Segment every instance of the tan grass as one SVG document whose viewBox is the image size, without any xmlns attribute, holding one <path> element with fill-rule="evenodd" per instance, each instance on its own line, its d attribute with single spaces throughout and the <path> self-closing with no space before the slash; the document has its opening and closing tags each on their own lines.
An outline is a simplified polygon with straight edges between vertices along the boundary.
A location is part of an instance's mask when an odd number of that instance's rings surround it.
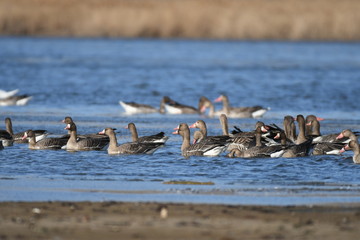
<svg viewBox="0 0 360 240">
<path fill-rule="evenodd" d="M 0 0 L 0 35 L 64 36 L 87 37 L 137 37 L 186 38 L 239 39 L 328 40 L 344 40 L 349 41 L 360 40 L 360 0 L 355 0 Z"/>
</svg>

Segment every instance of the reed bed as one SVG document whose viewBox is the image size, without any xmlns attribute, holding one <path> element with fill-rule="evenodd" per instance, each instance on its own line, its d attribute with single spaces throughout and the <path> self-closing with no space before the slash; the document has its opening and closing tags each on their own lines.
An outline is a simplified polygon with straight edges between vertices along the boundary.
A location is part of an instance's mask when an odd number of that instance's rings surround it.
<svg viewBox="0 0 360 240">
<path fill-rule="evenodd" d="M 178 38 L 237 39 L 258 40 L 262 39 L 273 40 L 318 40 L 355 41 L 360 40 L 360 0 L 354 0 L 214 0 L 57 0 L 0 0 L 0 35 L 33 36 L 61 36 L 84 37 L 131 37 Z"/>
</svg>

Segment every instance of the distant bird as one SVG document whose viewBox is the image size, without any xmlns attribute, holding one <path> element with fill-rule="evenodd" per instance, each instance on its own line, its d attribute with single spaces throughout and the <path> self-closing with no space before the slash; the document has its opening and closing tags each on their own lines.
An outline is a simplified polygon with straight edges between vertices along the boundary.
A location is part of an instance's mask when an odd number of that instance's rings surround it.
<svg viewBox="0 0 360 240">
<path fill-rule="evenodd" d="M 0 99 L 3 99 L 8 98 L 16 94 L 19 90 L 17 89 L 11 91 L 7 91 L 0 89 Z"/>
<path fill-rule="evenodd" d="M 173 100 L 169 97 L 168 96 L 164 96 L 161 102 L 160 107 L 160 113 L 177 114 L 199 114 L 200 112 L 199 110 L 191 106 L 185 105 L 177 102 Z"/>
<path fill-rule="evenodd" d="M 26 95 L 14 95 L 16 96 L 12 96 L 2 99 L 0 99 L 0 106 L 14 106 L 14 105 L 18 106 L 22 106 L 27 104 L 32 98 L 32 96 Z"/>
<path fill-rule="evenodd" d="M 57 149 L 61 149 L 67 143 L 67 139 L 61 138 L 45 138 L 39 141 L 36 141 L 36 137 L 34 132 L 32 130 L 28 130 L 26 131 L 25 131 L 23 136 L 23 140 L 28 139 L 30 149 L 50 149 L 54 150 Z"/>
<path fill-rule="evenodd" d="M 142 114 L 153 113 L 157 113 L 160 111 L 154 107 L 150 105 L 145 104 L 141 104 L 133 102 L 131 102 L 119 101 L 119 103 L 123 108 L 124 109 L 126 114 Z"/>
<path fill-rule="evenodd" d="M 138 135 L 136 127 L 134 123 L 129 123 L 127 127 L 126 128 L 130 130 L 132 136 L 132 140 L 133 142 L 152 143 L 164 143 L 170 138 L 168 137 L 167 135 L 166 137 L 164 132 L 159 132 L 158 134 L 139 137 L 138 136 Z"/>
<path fill-rule="evenodd" d="M 27 143 L 29 142 L 28 139 L 23 139 L 24 131 L 20 132 L 14 134 L 12 126 L 12 122 L 10 118 L 8 116 L 5 120 L 6 131 L 12 136 L 15 143 Z M 37 143 L 39 141 L 46 137 L 49 133 L 45 130 L 33 130 L 31 131 L 35 134 L 36 140 Z"/>
</svg>

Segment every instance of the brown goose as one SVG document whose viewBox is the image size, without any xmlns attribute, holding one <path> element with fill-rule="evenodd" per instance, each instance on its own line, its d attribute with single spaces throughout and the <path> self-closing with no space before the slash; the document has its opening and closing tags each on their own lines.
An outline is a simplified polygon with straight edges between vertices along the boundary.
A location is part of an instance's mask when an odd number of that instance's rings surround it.
<svg viewBox="0 0 360 240">
<path fill-rule="evenodd" d="M 284 152 L 284 147 L 280 145 L 266 146 L 262 145 L 261 139 L 262 131 L 260 126 L 259 125 L 255 131 L 255 133 L 256 145 L 247 149 L 243 150 L 243 151 L 238 148 L 235 148 L 231 149 L 227 156 L 233 158 L 231 157 L 250 158 L 256 158 L 273 157 L 271 158 L 280 157 Z"/>
<path fill-rule="evenodd" d="M 164 135 L 164 132 L 161 132 L 157 134 L 153 135 L 138 137 L 138 135 L 136 127 L 134 123 L 129 123 L 127 127 L 126 128 L 130 130 L 132 136 L 132 140 L 133 142 L 152 143 L 165 143 L 169 138 L 169 137 Z"/>
<path fill-rule="evenodd" d="M 108 142 L 105 141 L 101 138 L 88 137 L 80 138 L 77 137 L 77 130 L 76 126 L 74 122 L 70 122 L 72 123 L 67 124 L 65 128 L 65 129 L 70 131 L 70 137 L 67 142 L 66 146 L 66 150 L 73 151 L 77 151 L 96 150 L 100 150 L 104 148 L 104 147 L 108 145 Z"/>
<path fill-rule="evenodd" d="M 284 117 L 283 124 L 284 130 L 287 138 L 293 142 L 297 141 L 296 140 L 296 130 L 295 119 L 291 116 L 288 115 Z"/>
<path fill-rule="evenodd" d="M 198 114 L 200 113 L 199 110 L 191 106 L 185 105 L 177 102 L 171 99 L 167 96 L 164 96 L 161 102 L 160 107 L 160 113 L 177 114 Z"/>
<path fill-rule="evenodd" d="M 220 116 L 221 114 L 225 114 L 223 110 L 215 111 L 215 108 L 213 104 L 209 99 L 204 96 L 203 96 L 199 99 L 198 108 L 201 114 L 203 114 L 205 113 L 207 108 L 209 108 L 209 111 L 208 116 L 211 117 Z"/>
<path fill-rule="evenodd" d="M 119 103 L 123 108 L 124 109 L 126 114 L 141 114 L 154 113 L 158 113 L 159 111 L 159 110 L 152 106 L 145 104 L 141 104 L 133 102 L 131 102 L 119 101 Z"/>
<path fill-rule="evenodd" d="M 223 106 L 222 113 L 224 113 L 230 118 L 259 118 L 263 116 L 269 109 L 270 108 L 265 108 L 261 106 L 245 107 L 231 107 L 229 101 L 228 97 L 225 95 L 220 95 L 219 97 L 215 99 L 215 102 L 223 102 Z"/>
<path fill-rule="evenodd" d="M 5 130 L 0 130 L 0 141 L 1 141 L 3 146 L 7 147 L 9 146 L 13 146 L 13 142 L 14 142 L 13 138 L 10 133 L 9 133 Z"/>
<path fill-rule="evenodd" d="M 342 149 L 341 148 L 341 152 L 344 152 L 346 150 L 352 150 L 354 153 L 353 158 L 352 158 L 354 163 L 359 164 L 360 164 L 360 147 L 358 141 L 352 140 Z"/>
<path fill-rule="evenodd" d="M 311 147 L 312 141 L 311 139 L 307 139 L 305 136 L 305 120 L 303 116 L 304 115 L 297 115 L 296 121 L 298 122 L 299 130 L 299 134 L 295 142 L 296 144 L 287 148 L 283 154 L 282 157 L 289 158 L 299 157 L 308 156 Z"/>
<path fill-rule="evenodd" d="M 230 140 L 230 137 L 227 135 L 209 136 L 207 134 L 207 128 L 206 124 L 203 120 L 198 120 L 188 128 L 198 128 L 201 134 L 197 133 L 197 136 L 202 137 L 197 141 L 205 141 L 203 140 L 210 141 L 222 141 L 226 142 Z"/>
<path fill-rule="evenodd" d="M 345 140 L 349 139 L 357 142 L 358 141 L 358 137 L 356 136 L 354 132 L 353 132 L 349 129 L 345 129 L 347 130 L 343 130 L 336 138 L 336 139 L 341 140 Z"/>
<path fill-rule="evenodd" d="M 67 139 L 61 138 L 45 138 L 39 141 L 36 140 L 36 135 L 32 130 L 28 130 L 24 132 L 23 139 L 28 139 L 30 149 L 60 149 L 65 145 L 67 144 Z"/>
<path fill-rule="evenodd" d="M 107 135 L 110 139 L 108 150 L 107 148 L 108 154 L 151 154 L 164 145 L 164 143 L 148 143 L 134 142 L 126 143 L 119 145 L 118 146 L 116 135 L 113 128 L 107 128 L 102 131 L 98 134 Z"/>
<path fill-rule="evenodd" d="M 181 135 L 183 140 L 182 143 L 181 149 L 183 157 L 196 156 L 217 156 L 225 150 L 227 146 L 227 143 L 221 141 L 217 142 L 213 141 L 213 142 L 202 141 L 202 142 L 191 145 L 190 142 L 190 130 L 187 124 L 186 123 L 182 123 L 175 129 L 176 131 L 172 133 Z"/>
<path fill-rule="evenodd" d="M 323 121 L 325 119 L 323 118 L 317 117 L 314 115 L 308 115 L 305 120 L 306 124 L 306 136 L 320 136 L 320 126 L 317 127 L 315 121 L 317 121 L 319 125 L 319 121 Z"/>
<path fill-rule="evenodd" d="M 7 132 L 12 136 L 15 143 L 27 143 L 30 141 L 27 139 L 22 139 L 24 135 L 25 131 L 16 133 L 14 134 L 13 130 L 12 123 L 11 119 L 8 116 L 5 120 L 5 124 Z M 45 130 L 33 130 L 31 131 L 35 134 L 36 140 L 37 143 L 39 141 L 46 137 L 49 133 Z"/>
</svg>

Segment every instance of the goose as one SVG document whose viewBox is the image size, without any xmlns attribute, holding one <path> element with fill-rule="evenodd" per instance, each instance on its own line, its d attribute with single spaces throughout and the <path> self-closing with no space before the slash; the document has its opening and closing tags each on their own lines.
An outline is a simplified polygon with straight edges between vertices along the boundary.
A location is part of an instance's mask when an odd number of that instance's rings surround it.
<svg viewBox="0 0 360 240">
<path fill-rule="evenodd" d="M 6 131 L 12 136 L 15 143 L 27 143 L 30 141 L 27 139 L 23 139 L 23 138 L 25 131 L 16 133 L 14 134 L 12 126 L 12 123 L 11 118 L 7 117 L 5 120 Z M 35 134 L 36 142 L 37 142 L 41 140 L 46 137 L 49 133 L 45 130 L 33 130 L 31 131 Z"/>
<path fill-rule="evenodd" d="M 338 140 L 343 140 L 343 142 L 350 140 L 350 141 L 352 140 L 357 142 L 358 141 L 358 137 L 356 136 L 354 132 L 349 129 L 346 129 L 344 130 L 339 134 L 338 135 L 336 138 Z"/>
<path fill-rule="evenodd" d="M 0 99 L 5 99 L 15 95 L 17 92 L 18 94 L 19 89 L 11 90 L 12 91 L 7 91 L 0 89 Z"/>
<path fill-rule="evenodd" d="M 0 99 L 0 106 L 15 106 L 13 105 L 19 106 L 23 106 L 27 104 L 32 98 L 32 96 L 26 95 L 14 95 L 16 96 L 11 96 L 6 98 Z"/>
<path fill-rule="evenodd" d="M 359 164 L 360 164 L 360 147 L 358 141 L 352 140 L 348 143 L 348 144 L 341 149 L 341 152 L 344 152 L 346 150 L 351 150 L 355 153 L 354 154 L 352 158 L 354 163 Z"/>
<path fill-rule="evenodd" d="M 190 131 L 189 126 L 185 123 L 181 123 L 178 127 L 173 130 L 177 130 L 172 134 L 177 134 L 181 136 L 182 136 L 183 142 L 182 140 L 181 150 L 182 154 L 184 157 L 195 156 L 217 156 L 224 151 L 227 147 L 227 143 L 221 142 L 223 141 L 215 142 L 215 141 L 208 143 L 210 142 L 203 141 L 199 143 L 194 144 L 190 145 Z"/>
<path fill-rule="evenodd" d="M 108 154 L 151 154 L 164 145 L 164 143 L 150 143 L 132 142 L 126 143 L 119 145 L 118 145 L 116 136 L 115 132 L 113 128 L 106 128 L 102 131 L 98 133 L 102 135 L 107 135 L 110 139 L 110 141 L 109 146 L 107 150 Z"/>
<path fill-rule="evenodd" d="M 308 115 L 305 120 L 306 124 L 306 136 L 320 136 L 320 128 L 321 127 L 317 128 L 314 126 L 314 122 L 317 121 L 319 122 L 324 120 L 324 118 L 317 117 L 314 115 Z"/>
<path fill-rule="evenodd" d="M 208 136 L 207 135 L 207 128 L 206 123 L 202 120 L 198 120 L 188 128 L 198 128 L 201 134 L 197 133 L 197 134 L 196 138 L 200 138 L 196 140 L 198 141 L 202 141 L 204 140 L 211 141 L 222 141 L 226 142 L 231 139 L 230 138 L 228 135 Z"/>
<path fill-rule="evenodd" d="M 296 130 L 295 119 L 291 116 L 288 115 L 284 117 L 283 124 L 284 130 L 287 138 L 293 142 L 297 141 L 296 140 Z"/>
<path fill-rule="evenodd" d="M 173 100 L 167 96 L 164 96 L 161 102 L 160 107 L 160 113 L 177 114 L 198 114 L 200 113 L 199 110 L 191 106 L 181 104 Z"/>
<path fill-rule="evenodd" d="M 67 124 L 65 128 L 65 129 L 70 131 L 70 136 L 67 142 L 66 146 L 66 150 L 73 151 L 77 151 L 96 150 L 100 150 L 104 148 L 108 143 L 101 138 L 87 137 L 78 138 L 77 135 L 77 128 L 74 122 L 70 122 L 72 123 Z"/>
<path fill-rule="evenodd" d="M 215 99 L 215 102 L 222 102 L 223 106 L 222 113 L 225 113 L 228 117 L 233 118 L 259 118 L 263 116 L 270 108 L 265 108 L 261 106 L 245 107 L 231 107 L 229 101 L 228 97 L 225 95 L 220 95 L 219 97 Z"/>
<path fill-rule="evenodd" d="M 287 158 L 291 158 L 307 156 L 309 155 L 310 147 L 311 149 L 312 139 L 307 139 L 305 135 L 305 120 L 303 116 L 304 115 L 297 115 L 296 120 L 298 122 L 299 130 L 299 134 L 296 139 L 295 144 L 290 146 L 286 149 L 282 155 L 282 157 Z M 290 126 L 293 122 L 289 122 Z M 288 138 L 286 134 L 284 135 Z"/>
<path fill-rule="evenodd" d="M 247 149 L 243 150 L 243 151 L 238 148 L 234 148 L 230 150 L 230 151 L 227 155 L 227 157 L 234 158 L 232 157 L 249 158 L 256 158 L 273 157 L 271 158 L 280 157 L 284 152 L 284 146 L 280 145 L 267 146 L 263 145 L 261 141 L 261 137 L 262 133 L 261 126 L 258 126 L 255 131 L 255 133 L 256 145 Z"/>
<path fill-rule="evenodd" d="M 347 143 L 351 140 L 348 137 L 341 140 L 341 141 L 336 137 L 340 134 L 333 134 L 321 135 L 320 130 L 320 122 L 315 118 L 311 118 L 306 122 L 308 135 L 309 136 L 313 137 L 313 143 L 338 143 L 342 142 L 343 143 Z"/>
<path fill-rule="evenodd" d="M 157 134 L 148 136 L 138 137 L 138 135 L 136 127 L 134 123 L 129 123 L 127 127 L 126 128 L 130 130 L 132 136 L 132 140 L 133 142 L 152 143 L 164 143 L 170 138 L 167 136 L 165 136 L 164 132 L 161 132 Z"/>
<path fill-rule="evenodd" d="M 31 130 L 26 130 L 28 131 L 25 131 L 23 136 L 23 140 L 28 139 L 29 147 L 29 149 L 61 149 L 67 143 L 67 139 L 61 138 L 45 138 L 41 140 L 37 141 L 35 132 Z"/>
<path fill-rule="evenodd" d="M 198 108 L 200 113 L 203 114 L 206 112 L 207 108 L 209 108 L 209 111 L 208 116 L 212 118 L 212 117 L 219 116 L 226 113 L 222 110 L 215 111 L 215 108 L 213 104 L 209 99 L 204 96 L 203 96 L 199 98 Z"/>
<path fill-rule="evenodd" d="M 154 107 L 150 105 L 145 104 L 141 104 L 133 102 L 131 102 L 119 101 L 119 103 L 123 108 L 125 111 L 125 113 L 130 115 L 133 114 L 142 114 L 153 113 L 157 113 L 160 111 Z"/>
<path fill-rule="evenodd" d="M 78 139 L 83 138 L 96 138 L 102 140 L 105 147 L 109 142 L 109 137 L 105 135 L 100 135 L 97 133 L 89 133 L 91 134 L 77 135 L 77 137 Z M 63 123 L 68 124 L 72 123 L 74 122 L 72 118 L 70 116 L 66 116 L 62 121 Z M 66 135 L 64 135 L 61 137 L 68 138 L 70 137 L 70 130 L 68 130 L 68 134 Z"/>
<path fill-rule="evenodd" d="M 13 146 L 13 142 L 14 142 L 13 138 L 10 133 L 9 133 L 5 130 L 0 130 L 0 140 L 2 143 L 2 144 L 4 147 Z"/>
</svg>

